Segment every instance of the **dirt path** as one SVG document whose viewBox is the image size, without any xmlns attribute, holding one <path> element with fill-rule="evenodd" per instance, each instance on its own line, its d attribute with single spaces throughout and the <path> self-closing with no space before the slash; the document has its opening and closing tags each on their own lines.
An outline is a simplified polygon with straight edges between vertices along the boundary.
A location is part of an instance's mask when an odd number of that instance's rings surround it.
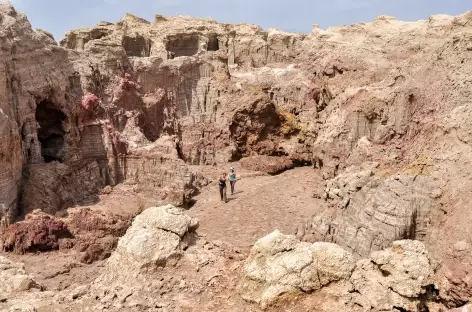
<svg viewBox="0 0 472 312">
<path fill-rule="evenodd" d="M 238 164 L 233 164 L 242 178 L 236 185 L 236 194 L 231 197 L 228 185 L 228 203 L 220 202 L 216 181 L 209 185 L 195 198 L 198 202 L 186 213 L 198 218 L 200 222 L 198 233 L 205 236 L 207 240 L 213 241 L 218 240 L 232 245 L 247 253 L 250 247 L 260 238 L 277 229 L 285 233 L 292 234 L 298 226 L 302 224 L 323 207 L 324 201 L 312 197 L 313 192 L 316 188 L 320 188 L 324 185 L 321 178 L 317 172 L 311 168 L 298 168 L 276 176 L 261 175 L 253 172 L 245 172 L 241 170 Z M 106 261 L 99 261 L 89 265 L 79 263 L 78 253 L 71 251 L 55 251 L 44 253 L 20 255 L 0 253 L 13 261 L 24 263 L 27 271 L 35 276 L 35 279 L 50 290 L 58 290 L 71 289 L 90 282 L 102 271 Z M 117 192 L 118 193 L 102 196 L 102 200 L 90 208 L 106 211 L 113 210 L 114 213 L 133 214 L 140 205 L 151 205 L 147 199 Z M 199 170 L 206 170 L 205 177 L 216 177 L 223 169 L 212 167 L 203 168 Z"/>
<path fill-rule="evenodd" d="M 297 227 L 305 222 L 324 205 L 324 201 L 311 197 L 316 187 L 323 187 L 322 179 L 316 171 L 311 168 L 306 167 L 291 170 L 277 176 L 260 176 L 244 177 L 236 183 L 236 194 L 231 197 L 228 185 L 228 196 L 229 202 L 225 203 L 220 200 L 216 182 L 209 186 L 199 195 L 195 198 L 197 202 L 187 213 L 199 219 L 200 225 L 198 232 L 207 236 L 208 240 L 218 240 L 229 243 L 246 251 L 255 243 L 257 239 L 277 229 L 288 234 L 293 234 Z"/>
</svg>

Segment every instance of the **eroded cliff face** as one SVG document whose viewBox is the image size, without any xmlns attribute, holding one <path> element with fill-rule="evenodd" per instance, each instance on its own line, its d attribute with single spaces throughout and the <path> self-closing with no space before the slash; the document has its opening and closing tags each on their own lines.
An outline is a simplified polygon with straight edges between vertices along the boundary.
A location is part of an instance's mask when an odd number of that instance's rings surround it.
<svg viewBox="0 0 472 312">
<path fill-rule="evenodd" d="M 158 15 L 152 23 L 129 14 L 116 24 L 102 22 L 95 27 L 69 31 L 58 45 L 46 31 L 33 31 L 25 16 L 7 4 L 0 4 L 0 89 L 0 217 L 2 226 L 37 208 L 50 213 L 79 204 L 94 202 L 100 189 L 107 185 L 129 184 L 166 202 L 182 205 L 206 182 L 189 166 L 221 164 L 257 155 L 272 156 L 251 159 L 283 158 L 282 163 L 301 165 L 311 164 L 324 175 L 326 189 L 312 191 L 326 200 L 325 211 L 299 227 L 298 237 L 306 241 L 326 241 L 339 244 L 358 257 L 366 257 L 373 252 L 390 247 L 393 241 L 403 239 L 420 239 L 435 257 L 448 260 L 440 270 L 448 301 L 456 307 L 471 300 L 469 293 L 457 289 L 466 284 L 472 258 L 466 248 L 453 249 L 457 242 L 467 241 L 471 233 L 468 206 L 472 179 L 471 163 L 472 12 L 457 17 L 433 16 L 429 20 L 412 23 L 402 22 L 390 17 L 379 17 L 374 22 L 322 30 L 316 27 L 307 35 L 288 33 L 273 29 L 265 31 L 256 26 L 219 24 L 212 20 L 181 17 L 169 18 Z"/>
<path fill-rule="evenodd" d="M 45 31 L 32 31 L 26 17 L 7 4 L 2 4 L 4 85 L 2 104 L 2 131 L 4 139 L 2 186 L 2 224 L 8 224 L 18 216 L 36 209 L 42 209 L 52 213 L 81 203 L 95 201 L 98 190 L 104 186 L 127 182 L 139 185 L 151 192 L 162 189 L 162 199 L 183 205 L 195 189 L 195 176 L 187 168 L 187 164 L 196 165 L 222 163 L 254 154 L 284 155 L 306 163 L 311 163 L 310 134 L 301 119 L 311 120 L 317 99 L 325 90 L 293 65 L 286 67 L 297 55 L 297 47 L 305 36 L 272 31 L 266 32 L 253 25 L 222 25 L 210 20 L 199 20 L 187 18 L 156 18 L 153 24 L 129 14 L 117 24 L 103 22 L 93 28 L 76 30 L 67 33 L 59 47 Z M 279 64 L 272 69 L 268 64 Z"/>
<path fill-rule="evenodd" d="M 10 5 L 2 3 L 0 7 L 1 39 L 2 45 L 1 54 L 1 81 L 0 102 L 2 135 L 0 188 L 1 222 L 4 226 L 22 213 L 22 195 L 27 177 L 36 174 L 36 168 L 49 171 L 64 170 L 67 174 L 60 177 L 67 180 L 69 176 L 77 175 L 85 164 L 79 154 L 77 127 L 74 118 L 79 108 L 67 100 L 68 88 L 68 74 L 73 72 L 72 66 L 68 58 L 69 52 L 58 47 L 52 39 L 42 32 L 33 32 L 25 16 L 15 11 Z M 93 179 L 93 172 L 86 172 L 86 179 Z M 47 167 L 39 165 L 56 160 Z M 73 197 L 80 198 L 78 189 Z M 62 162 L 64 167 L 60 169 L 58 162 Z M 87 191 L 83 188 L 85 197 Z"/>
<path fill-rule="evenodd" d="M 97 111 L 89 114 L 82 125 L 84 141 L 98 119 L 110 124 L 127 147 L 125 159 L 135 159 L 124 165 L 108 154 L 113 182 L 126 178 L 127 166 L 133 168 L 141 163 L 132 153 L 165 135 L 174 136 L 178 157 L 186 163 L 195 165 L 221 163 L 257 154 L 285 157 L 297 164 L 313 163 L 330 180 L 345 172 L 345 168 L 360 168 L 374 162 L 372 180 L 341 196 L 344 206 L 332 205 L 323 216 L 317 216 L 301 233 L 344 244 L 362 256 L 386 247 L 395 239 L 420 238 L 435 243 L 437 225 L 466 191 L 468 182 L 459 177 L 471 174 L 459 164 L 467 164 L 467 125 L 465 116 L 470 99 L 470 80 L 467 76 L 471 66 L 471 13 L 456 17 L 434 16 L 426 21 L 407 23 L 383 16 L 371 23 L 321 30 L 315 27 L 310 35 L 286 33 L 273 29 L 265 31 L 256 26 L 219 24 L 211 20 L 200 20 L 182 17 L 172 18 L 157 17 L 152 24 L 129 14 L 117 24 L 102 23 L 93 28 L 70 31 L 60 44 L 78 58 L 72 61 L 78 69 L 83 94 L 89 92 L 98 98 Z M 339 200 L 331 193 L 326 197 L 328 202 Z M 452 150 L 463 157 L 455 160 L 451 156 Z M 456 174 L 459 166 L 463 174 Z"/>
</svg>

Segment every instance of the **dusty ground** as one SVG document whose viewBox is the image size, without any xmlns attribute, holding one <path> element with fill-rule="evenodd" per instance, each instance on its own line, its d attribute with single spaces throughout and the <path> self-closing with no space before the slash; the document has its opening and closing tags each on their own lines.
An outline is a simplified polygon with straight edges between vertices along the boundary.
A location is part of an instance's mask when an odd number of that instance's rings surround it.
<svg viewBox="0 0 472 312">
<path fill-rule="evenodd" d="M 228 188 L 228 203 L 220 202 L 216 177 L 227 168 L 208 167 L 198 168 L 213 182 L 195 197 L 195 205 L 186 212 L 200 220 L 200 226 L 197 232 L 209 241 L 221 241 L 232 245 L 246 254 L 257 239 L 277 229 L 287 233 L 293 233 L 297 227 L 317 212 L 317 208 L 322 206 L 323 200 L 312 198 L 312 191 L 315 186 L 323 187 L 322 180 L 318 172 L 309 167 L 293 169 L 277 176 L 271 176 L 260 173 L 241 170 L 238 164 L 230 164 L 236 168 L 239 179 L 236 185 L 236 194 L 232 197 Z M 94 280 L 103 269 L 106 261 L 99 261 L 92 264 L 84 264 L 79 262 L 77 253 L 73 250 L 21 255 L 5 254 L 8 258 L 16 262 L 21 262 L 25 264 L 26 271 L 34 275 L 35 279 L 49 290 L 62 290 L 73 289 L 79 285 L 83 285 Z M 141 209 L 158 203 L 149 198 L 143 198 L 125 185 L 114 189 L 112 193 L 101 195 L 99 203 L 87 207 L 107 212 L 126 215 L 135 214 Z"/>
<path fill-rule="evenodd" d="M 202 193 L 195 197 L 196 204 L 189 210 L 188 214 L 200 220 L 199 234 L 206 235 L 210 241 L 220 240 L 247 251 L 257 239 L 266 235 L 276 229 L 286 233 L 293 234 L 297 227 L 319 211 L 318 209 L 323 205 L 323 201 L 312 197 L 313 188 L 323 187 L 322 179 L 318 172 L 309 167 L 303 167 L 288 171 L 277 176 L 259 175 L 248 172 L 241 172 L 241 179 L 236 183 L 235 193 L 232 197 L 228 186 L 228 203 L 221 202 L 216 181 L 204 189 Z"/>
</svg>

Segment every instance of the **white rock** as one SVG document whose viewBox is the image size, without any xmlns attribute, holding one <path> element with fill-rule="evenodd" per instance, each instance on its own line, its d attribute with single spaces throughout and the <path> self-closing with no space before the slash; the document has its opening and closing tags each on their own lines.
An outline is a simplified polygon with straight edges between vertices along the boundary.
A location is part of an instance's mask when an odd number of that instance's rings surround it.
<svg viewBox="0 0 472 312">
<path fill-rule="evenodd" d="M 470 247 L 470 245 L 465 241 L 459 241 L 455 243 L 453 247 L 455 251 L 465 251 L 469 249 Z"/>
<path fill-rule="evenodd" d="M 8 311 L 9 312 L 35 312 L 37 311 L 35 307 L 29 304 L 25 303 L 21 304 L 16 304 L 10 307 Z"/>
<path fill-rule="evenodd" d="M 125 235 L 119 240 L 116 250 L 109 259 L 107 270 L 99 279 L 98 281 L 119 279 L 126 280 L 131 277 L 135 277 L 147 270 L 152 270 L 157 267 L 161 266 L 165 266 L 169 259 L 179 259 L 182 253 L 183 249 L 182 239 L 189 231 L 193 231 L 198 225 L 197 219 L 192 218 L 184 214 L 182 209 L 177 208 L 171 205 L 148 208 L 134 219 L 132 226 L 127 231 Z"/>
<path fill-rule="evenodd" d="M 18 292 L 22 291 L 26 291 L 32 288 L 38 287 L 32 276 L 27 274 L 24 269 L 24 265 L 20 263 L 15 263 L 4 257 L 0 256 L 0 294 L 6 295 L 10 293 Z"/>
<path fill-rule="evenodd" d="M 167 206 L 155 207 L 147 209 L 137 216 L 133 223 L 134 228 L 138 226 L 149 229 L 159 229 L 177 234 L 181 237 L 190 229 L 195 229 L 198 225 L 198 221 L 184 214 L 182 209 L 174 207 L 173 205 L 165 205 Z"/>
<path fill-rule="evenodd" d="M 276 301 L 279 296 L 286 293 L 299 293 L 317 290 L 332 282 L 349 278 L 354 266 L 354 261 L 350 253 L 344 250 L 338 245 L 327 243 L 319 243 L 311 244 L 299 241 L 295 236 L 285 235 L 276 231 L 257 241 L 252 249 L 243 269 L 244 279 L 240 286 L 240 292 L 245 300 L 259 303 L 264 307 Z"/>
<path fill-rule="evenodd" d="M 363 259 L 358 262 L 350 280 L 359 296 L 354 300 L 360 305 L 366 308 L 372 307 L 379 310 L 391 310 L 395 307 L 399 307 L 411 311 L 416 310 L 416 306 L 419 302 L 419 296 L 424 293 L 426 287 L 433 284 L 434 266 L 423 243 L 411 240 L 394 241 L 391 248 L 372 253 L 370 259 Z"/>
</svg>

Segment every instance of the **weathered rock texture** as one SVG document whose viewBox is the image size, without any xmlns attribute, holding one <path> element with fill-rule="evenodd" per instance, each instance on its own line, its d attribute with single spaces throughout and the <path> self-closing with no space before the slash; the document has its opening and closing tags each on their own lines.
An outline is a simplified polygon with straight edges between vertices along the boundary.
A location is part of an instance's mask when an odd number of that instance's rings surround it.
<svg viewBox="0 0 472 312">
<path fill-rule="evenodd" d="M 258 156 L 252 156 L 241 159 L 240 164 L 241 162 L 241 167 L 248 170 L 257 171 L 263 172 L 271 174 L 277 174 L 289 169 L 292 169 L 294 165 L 292 160 L 283 157 L 269 156 L 265 156 L 262 155 Z"/>
<path fill-rule="evenodd" d="M 284 235 L 276 231 L 259 240 L 252 249 L 247 259 L 224 244 L 208 242 L 193 231 L 197 228 L 197 220 L 185 215 L 181 209 L 169 205 L 149 208 L 138 216 L 122 238 L 106 265 L 101 275 L 89 284 L 54 292 L 49 291 L 26 291 L 33 287 L 42 290 L 24 270 L 22 265 L 0 258 L 0 274 L 8 283 L 0 285 L 0 296 L 4 292 L 8 297 L 0 303 L 0 307 L 24 306 L 41 312 L 53 307 L 58 311 L 108 310 L 113 311 L 180 311 L 283 311 L 289 309 L 293 311 L 446 311 L 447 302 L 442 292 L 455 291 L 437 282 L 437 267 L 422 242 L 411 240 L 394 241 L 390 248 L 374 252 L 367 258 L 355 262 L 352 254 L 338 245 L 331 243 L 310 243 L 302 242 L 292 235 Z M 463 242 L 454 247 L 463 252 L 467 247 Z"/>
<path fill-rule="evenodd" d="M 133 185 L 138 192 L 151 194 L 161 201 L 183 206 L 205 181 L 189 169 L 189 165 L 209 165 L 258 156 L 281 157 L 294 165 L 311 164 L 322 173 L 327 182 L 324 196 L 326 200 L 325 211 L 303 225 L 298 234 L 309 242 L 320 240 L 338 243 L 359 258 L 388 247 L 396 240 L 407 238 L 421 240 L 436 258 L 447 261 L 439 273 L 445 286 L 439 296 L 452 308 L 470 302 L 470 292 L 464 290 L 470 279 L 471 253 L 456 255 L 449 250 L 458 242 L 470 243 L 472 218 L 469 207 L 472 185 L 472 122 L 472 79 L 472 11 L 456 17 L 440 15 L 418 22 L 402 22 L 390 17 L 379 17 L 373 22 L 322 30 L 316 27 L 307 35 L 288 33 L 273 29 L 264 30 L 257 26 L 219 24 L 212 20 L 181 17 L 168 18 L 157 15 L 152 23 L 129 14 L 116 24 L 103 22 L 94 27 L 69 31 L 58 45 L 46 31 L 33 31 L 25 16 L 3 1 L 0 8 L 0 227 L 5 226 L 36 209 L 52 213 L 76 205 L 96 202 L 101 188 L 122 183 Z M 271 168 L 286 168 L 279 160 Z"/>
<path fill-rule="evenodd" d="M 352 255 L 337 245 L 328 243 L 302 243 L 293 236 L 284 235 L 277 231 L 261 239 L 255 244 L 244 266 L 244 280 L 241 285 L 241 291 L 244 299 L 258 303 L 264 308 L 275 301 L 281 294 L 297 294 L 315 291 L 333 282 L 349 278 L 354 268 L 354 260 Z"/>
<path fill-rule="evenodd" d="M 119 238 L 123 236 L 131 224 L 132 216 L 124 216 L 108 212 L 106 213 L 94 210 L 81 208 L 68 209 L 68 217 L 62 219 L 67 225 L 73 236 L 71 240 L 63 240 L 60 248 L 65 249 L 72 248 L 80 253 L 79 260 L 84 263 L 92 263 L 96 261 L 107 259 L 116 248 Z"/>
<path fill-rule="evenodd" d="M 113 310 L 118 306 L 130 311 L 134 311 L 167 309 L 171 311 L 185 310 L 194 311 L 201 309 L 214 312 L 224 306 L 227 311 L 238 311 L 230 307 L 235 304 L 226 300 L 220 294 L 234 288 L 234 272 L 238 265 L 235 261 L 242 258 L 223 245 L 207 242 L 195 233 L 199 221 L 184 214 L 182 209 L 170 205 L 148 208 L 137 217 L 126 233 L 119 241 L 117 248 L 108 261 L 104 273 L 94 281 L 89 289 L 73 291 L 84 297 L 80 304 L 91 304 L 94 310 L 100 307 Z"/>
<path fill-rule="evenodd" d="M 36 211 L 26 216 L 25 220 L 13 224 L 0 230 L 0 251 L 9 252 L 20 254 L 33 254 L 39 252 L 58 250 L 77 253 L 76 258 L 79 262 L 90 263 L 108 258 L 115 249 L 119 238 L 123 236 L 131 224 L 132 215 L 126 216 L 110 213 L 106 213 L 86 208 L 74 208 L 68 210 L 68 216 L 61 218 L 57 218 L 40 211 Z"/>
<path fill-rule="evenodd" d="M 436 205 L 435 200 L 440 194 L 438 189 L 428 177 L 407 174 L 395 175 L 386 179 L 373 177 L 371 169 L 361 170 L 354 170 L 350 170 L 329 181 L 325 194 L 326 201 L 336 204 L 331 206 L 322 214 L 314 216 L 311 222 L 299 232 L 307 240 L 316 240 L 331 241 L 342 245 L 361 256 L 367 256 L 372 251 L 388 248 L 393 241 L 403 239 L 423 239 L 431 222 L 432 212 Z"/>
<path fill-rule="evenodd" d="M 39 289 L 41 288 L 34 280 L 32 276 L 27 274 L 24 269 L 23 265 L 19 263 L 15 263 L 4 257 L 0 257 L 0 277 L 2 282 L 0 285 L 0 297 L 2 300 L 6 299 L 8 295 L 11 295 L 16 292 L 26 291 L 35 288 Z"/>
<path fill-rule="evenodd" d="M 294 66 L 288 68 L 255 70 L 249 68 L 290 61 L 295 57 L 294 46 L 306 36 L 264 31 L 252 25 L 223 25 L 211 20 L 198 20 L 186 18 L 158 19 L 152 24 L 129 14 L 117 24 L 102 23 L 93 28 L 76 30 L 67 33 L 59 47 L 45 31 L 32 31 L 26 17 L 7 4 L 1 4 L 4 89 L 2 103 L 2 129 L 4 146 L 0 195 L 2 223 L 7 225 L 18 216 L 39 209 L 54 212 L 79 204 L 94 202 L 101 187 L 124 182 L 142 186 L 141 192 L 161 193 L 162 200 L 180 205 L 184 204 L 195 190 L 193 174 L 187 169 L 186 164 L 212 164 L 240 158 L 255 153 L 292 156 L 298 161 L 311 162 L 311 152 L 305 142 L 305 126 L 298 115 L 300 110 L 293 107 L 314 102 L 308 94 L 322 92 Z M 293 80 L 293 88 L 284 86 L 287 79 Z M 271 91 L 271 79 L 277 86 Z M 240 71 L 235 63 L 246 69 Z"/>
<path fill-rule="evenodd" d="M 33 214 L 28 216 L 26 220 L 21 222 L 16 223 L 4 229 L 0 229 L 0 249 L 4 251 L 21 253 L 32 252 L 55 250 L 59 249 L 60 240 L 66 238 L 71 238 L 72 236 L 66 224 L 62 221 L 54 219 L 47 215 L 43 214 Z"/>
<path fill-rule="evenodd" d="M 421 242 L 404 240 L 394 242 L 392 248 L 372 253 L 369 259 L 363 259 L 358 262 L 350 280 L 356 292 L 353 294 L 355 304 L 362 306 L 365 310 L 384 311 L 404 310 L 409 311 L 426 311 L 433 305 L 437 298 L 437 290 L 434 283 L 435 265 L 432 261 L 425 247 Z"/>
<path fill-rule="evenodd" d="M 118 243 L 117 249 L 109 260 L 109 271 L 111 275 L 116 275 L 124 280 L 129 276 L 135 276 L 149 272 L 150 273 L 160 267 L 165 266 L 168 261 L 177 260 L 182 254 L 183 250 L 187 247 L 183 239 L 186 234 L 195 230 L 198 226 L 198 221 L 184 214 L 182 210 L 171 205 L 156 207 L 149 208 L 135 218 L 132 225 Z M 116 279 L 116 277 L 104 275 L 107 278 Z"/>
<path fill-rule="evenodd" d="M 301 242 L 293 236 L 284 235 L 277 231 L 261 239 L 254 245 L 243 269 L 243 280 L 240 286 L 240 291 L 244 299 L 258 303 L 264 308 L 295 295 L 301 295 L 319 290 L 323 287 L 332 294 L 326 300 L 326 305 L 330 305 L 329 300 L 334 298 L 343 305 L 342 309 L 346 311 L 381 311 L 428 311 L 437 305 L 439 292 L 434 281 L 436 266 L 430 257 L 423 243 L 411 240 L 395 241 L 391 248 L 372 253 L 369 258 L 360 260 L 355 265 L 353 256 L 338 245 L 330 243 L 316 243 L 312 244 Z"/>
</svg>

